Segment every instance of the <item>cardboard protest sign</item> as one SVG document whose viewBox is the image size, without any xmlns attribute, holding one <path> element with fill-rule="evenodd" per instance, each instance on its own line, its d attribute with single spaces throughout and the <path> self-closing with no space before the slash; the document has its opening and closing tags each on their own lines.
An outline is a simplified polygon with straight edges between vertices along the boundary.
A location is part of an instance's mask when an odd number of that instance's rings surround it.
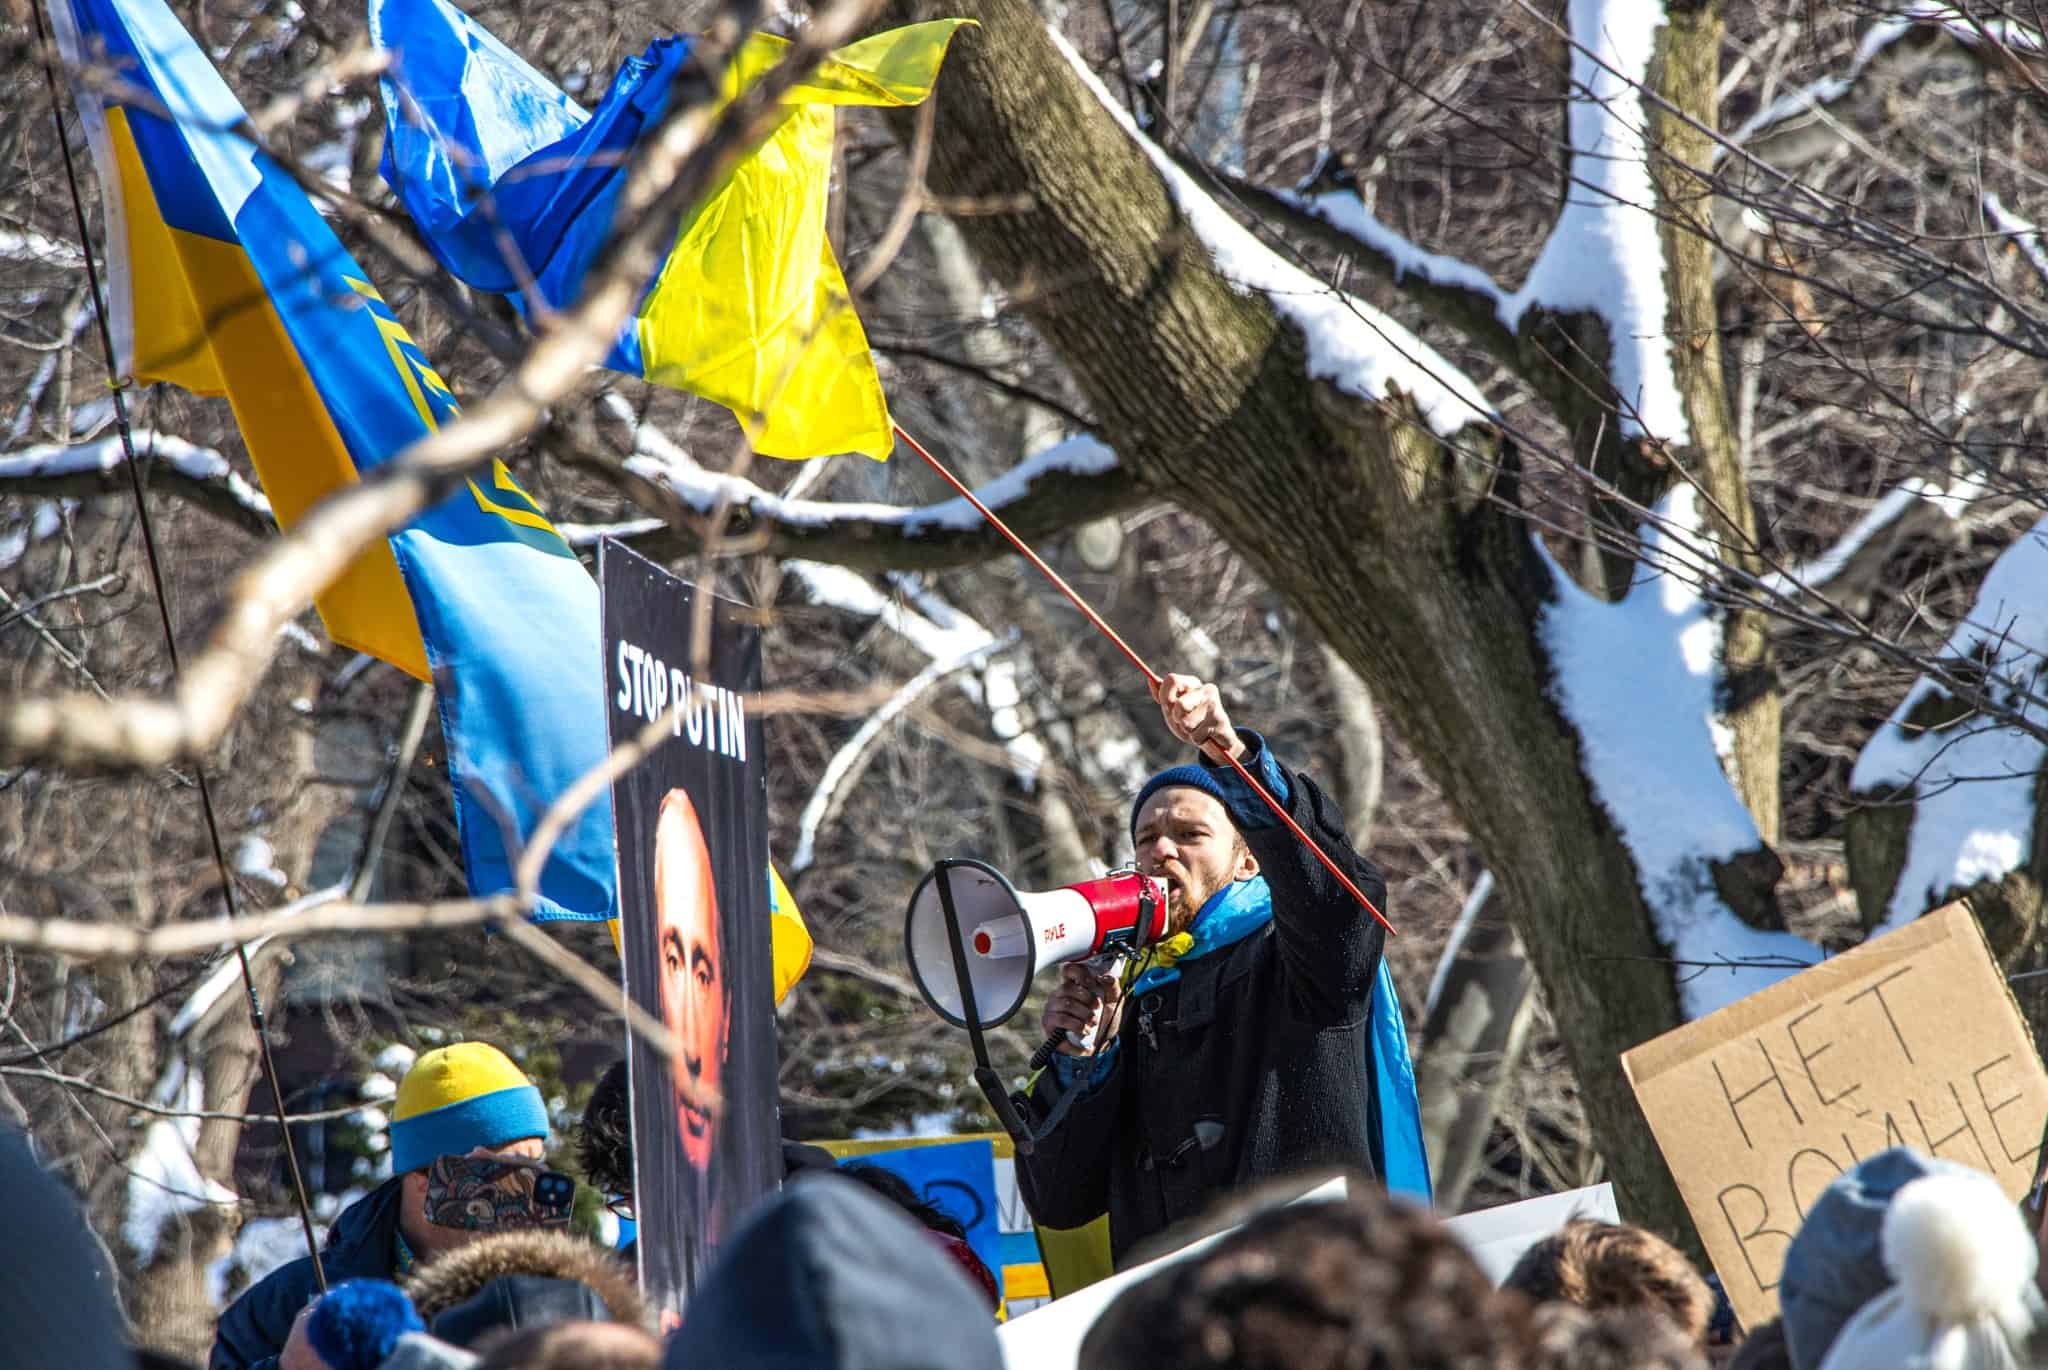
<svg viewBox="0 0 2048 1370">
<path fill-rule="evenodd" d="M 1805 1213 L 1828 1183 L 1864 1158 L 1893 1146 L 1907 1146 L 1991 1173 L 2015 1200 L 2032 1184 L 2048 1101 L 2048 1076 L 1972 913 L 1956 903 L 1623 1054 L 1623 1066 L 1739 1317 L 1750 1327 L 1777 1314 L 1776 1290 L 1784 1254 Z"/>
<path fill-rule="evenodd" d="M 763 674 L 760 633 L 724 601 L 713 600 L 705 659 L 692 660 L 695 590 L 609 540 L 599 544 L 608 731 L 614 749 L 633 738 L 680 699 L 690 704 L 674 716 L 668 739 L 612 783 L 617 835 L 619 931 L 627 994 L 673 1031 L 681 1047 L 670 1062 L 635 1035 L 628 1054 L 641 1280 L 648 1297 L 673 1321 L 720 1243 L 758 1200 L 776 1190 L 782 1174 L 767 853 L 767 815 L 762 724 L 746 707 Z"/>
</svg>

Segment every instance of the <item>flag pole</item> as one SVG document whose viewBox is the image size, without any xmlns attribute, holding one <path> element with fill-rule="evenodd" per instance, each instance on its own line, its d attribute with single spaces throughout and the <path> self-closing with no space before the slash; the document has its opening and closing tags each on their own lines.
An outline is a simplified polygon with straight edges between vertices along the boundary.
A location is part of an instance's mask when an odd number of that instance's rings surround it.
<svg viewBox="0 0 2048 1370">
<path fill-rule="evenodd" d="M 64 130 L 62 104 L 41 4 L 33 4 L 38 39 L 44 49 L 43 68 L 103 351 L 113 408 L 174 683 L 180 674 L 180 662 L 151 515 L 143 490 L 125 399 L 126 380 L 120 375 L 73 158 Z M 324 1295 L 328 1286 L 313 1224 L 312 1211 L 298 1161 L 260 999 L 245 945 L 238 940 L 233 947 L 245 991 L 250 1021 L 281 1137 L 296 1206 L 317 1286 Z M 193 772 L 213 858 L 230 920 L 239 916 L 236 888 L 228 865 L 203 761 L 195 761 Z"/>
<path fill-rule="evenodd" d="M 1146 679 L 1155 692 L 1164 681 L 1104 618 L 965 484 L 899 424 L 891 423 L 897 438 L 905 444 L 973 508 L 1055 587 Z M 1236 756 L 1225 755 L 1225 761 L 1337 881 L 1392 936 L 1397 931 L 1371 900 L 1298 823 L 1273 794 Z"/>
</svg>

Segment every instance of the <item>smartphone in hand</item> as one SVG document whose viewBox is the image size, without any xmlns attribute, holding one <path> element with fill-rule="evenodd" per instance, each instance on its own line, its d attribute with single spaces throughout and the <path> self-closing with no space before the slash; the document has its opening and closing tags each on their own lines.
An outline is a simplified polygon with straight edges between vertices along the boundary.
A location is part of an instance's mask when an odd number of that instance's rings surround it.
<svg viewBox="0 0 2048 1370">
<path fill-rule="evenodd" d="M 530 1161 L 497 1157 L 443 1155 L 428 1168 L 424 1215 L 434 1225 L 456 1229 L 501 1231 L 531 1228 L 566 1227 L 570 1220 L 575 1188 L 573 1177 Z"/>
</svg>

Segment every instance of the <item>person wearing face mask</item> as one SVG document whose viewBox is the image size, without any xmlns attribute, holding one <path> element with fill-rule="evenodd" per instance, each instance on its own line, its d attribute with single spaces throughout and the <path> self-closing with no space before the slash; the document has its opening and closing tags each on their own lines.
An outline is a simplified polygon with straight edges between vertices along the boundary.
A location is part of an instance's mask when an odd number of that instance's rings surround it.
<svg viewBox="0 0 2048 1370">
<path fill-rule="evenodd" d="M 484 1228 L 444 1226 L 429 1213 L 430 1169 L 439 1158 L 477 1156 L 538 1163 L 545 1155 L 550 1122 L 539 1090 L 504 1053 L 484 1042 L 463 1042 L 422 1053 L 400 1081 L 387 1134 L 394 1177 L 337 1214 L 322 1248 L 322 1272 L 332 1284 L 352 1279 L 398 1280 L 423 1265 L 490 1235 Z M 311 1258 L 301 1257 L 278 1268 L 243 1292 L 220 1318 L 208 1370 L 311 1370 L 300 1323 L 320 1289 Z"/>
<path fill-rule="evenodd" d="M 1127 984 L 1068 962 L 1042 1014 L 1047 1034 L 1095 1035 L 1087 1049 L 1070 1040 L 1018 1104 L 1040 1140 L 1016 1161 L 1020 1192 L 1040 1225 L 1073 1229 L 1108 1213 L 1112 1255 L 1120 1265 L 1135 1244 L 1200 1212 L 1221 1193 L 1260 1179 L 1331 1166 L 1370 1176 L 1381 1174 L 1374 1063 L 1376 1011 L 1399 1015 L 1398 1002 L 1378 993 L 1384 930 L 1228 766 L 1227 756 L 1240 760 L 1377 906 L 1384 910 L 1385 881 L 1375 864 L 1351 849 L 1337 804 L 1305 775 L 1281 768 L 1258 733 L 1233 727 L 1214 684 L 1170 674 L 1153 691 L 1170 731 L 1202 752 L 1201 762 L 1160 772 L 1140 789 L 1131 813 L 1136 866 L 1167 888 L 1170 936 L 1138 962 Z"/>
</svg>

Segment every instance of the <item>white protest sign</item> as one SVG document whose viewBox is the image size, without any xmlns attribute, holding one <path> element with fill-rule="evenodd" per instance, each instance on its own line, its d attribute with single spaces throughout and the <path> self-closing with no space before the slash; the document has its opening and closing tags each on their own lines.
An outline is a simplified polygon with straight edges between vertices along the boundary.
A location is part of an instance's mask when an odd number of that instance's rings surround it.
<svg viewBox="0 0 2048 1370">
<path fill-rule="evenodd" d="M 1014 1318 L 997 1330 L 1007 1364 L 1019 1370 L 1068 1370 L 1077 1365 L 1080 1347 L 1090 1329 L 1117 1297 L 1136 1284 L 1209 1248 L 1235 1228 L 1211 1235 L 1159 1259 L 1125 1270 L 1086 1288 Z M 1602 1184 L 1449 1218 L 1444 1225 L 1469 1248 L 1490 1279 L 1497 1284 L 1530 1245 L 1577 1217 L 1619 1221 L 1611 1184 Z M 1340 1200 L 1347 1196 L 1347 1183 L 1341 1176 L 1308 1192 L 1292 1202 Z"/>
</svg>

